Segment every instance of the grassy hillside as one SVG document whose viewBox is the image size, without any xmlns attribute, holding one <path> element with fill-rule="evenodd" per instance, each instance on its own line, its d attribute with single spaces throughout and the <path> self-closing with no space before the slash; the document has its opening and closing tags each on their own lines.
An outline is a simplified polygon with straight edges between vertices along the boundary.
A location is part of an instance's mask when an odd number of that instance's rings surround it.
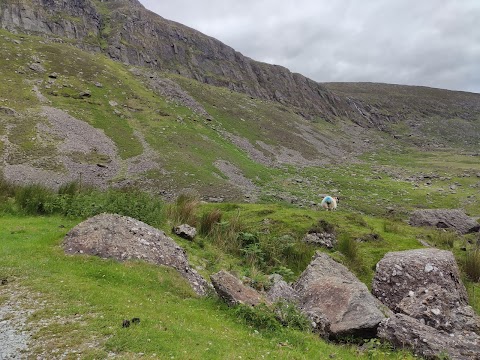
<svg viewBox="0 0 480 360">
<path fill-rule="evenodd" d="M 478 136 L 478 113 L 474 106 L 475 94 L 456 94 L 454 110 L 471 129 L 466 136 L 450 131 L 445 122 L 455 122 L 456 128 L 462 129 L 454 118 L 440 120 L 441 126 L 432 126 L 440 114 L 427 109 L 418 121 L 423 130 L 410 137 L 395 139 L 391 134 L 392 129 L 409 128 L 409 119 L 396 121 L 387 132 L 372 128 L 363 128 L 342 117 L 331 123 L 320 118 L 306 121 L 293 109 L 275 102 L 269 102 L 169 74 L 154 73 L 157 77 L 172 80 L 181 86 L 182 90 L 208 112 L 208 117 L 193 110 L 163 89 L 158 90 L 151 83 L 151 77 L 134 75 L 129 67 L 100 55 L 93 55 L 64 43 L 59 44 L 40 38 L 0 31 L 0 48 L 7 56 L 0 59 L 0 101 L 5 108 L 0 113 L 0 150 L 7 176 L 16 182 L 15 172 L 19 166 L 34 174 L 49 171 L 48 178 L 55 178 L 57 184 L 75 179 L 88 182 L 85 174 L 100 170 L 96 165 L 110 169 L 109 177 L 101 174 L 91 176 L 96 182 L 106 186 L 134 185 L 173 197 L 186 188 L 196 189 L 205 199 L 219 196 L 229 200 L 252 200 L 250 192 L 264 201 L 286 201 L 308 206 L 319 201 L 320 194 L 333 192 L 346 198 L 343 206 L 369 213 L 379 213 L 390 204 L 402 204 L 407 210 L 418 206 L 437 207 L 443 203 L 449 206 L 464 206 L 470 211 L 478 213 L 478 200 L 470 197 L 475 191 L 476 157 L 468 156 L 468 149 Z M 335 90 L 376 104 L 394 114 L 405 101 L 416 114 L 422 106 L 411 105 L 414 97 L 420 103 L 441 104 L 452 93 L 435 90 L 433 95 L 406 87 L 371 86 L 361 89 L 330 85 Z M 84 149 L 67 149 L 71 134 L 52 133 L 50 119 L 45 114 L 44 106 L 84 122 L 101 131 L 114 148 L 113 153 L 102 152 L 87 142 Z M 411 175 L 438 170 L 440 180 L 434 180 L 428 188 L 404 180 Z M 416 145 L 422 134 L 428 132 L 429 138 L 448 143 L 449 147 L 435 148 Z M 453 195 L 447 188 L 457 182 L 461 184 Z M 470 108 L 470 118 L 459 110 Z M 218 165 L 219 161 L 229 165 L 229 169 Z M 435 163 L 426 163 L 424 159 L 433 159 Z M 236 174 L 244 181 L 237 181 Z"/>
<path fill-rule="evenodd" d="M 328 343 L 307 332 L 292 327 L 282 328 L 268 311 L 249 312 L 244 309 L 229 309 L 213 296 L 200 300 L 174 271 L 137 262 L 121 264 L 92 257 L 65 256 L 60 245 L 64 234 L 81 220 L 102 212 L 115 212 L 139 219 L 168 232 L 172 225 L 187 221 L 201 230 L 193 243 L 174 237 L 185 248 L 192 264 L 206 277 L 224 268 L 246 278 L 257 288 L 268 287 L 268 274 L 279 273 L 292 282 L 305 269 L 316 249 L 301 242 L 305 233 L 323 221 L 335 228 L 340 245 L 329 254 L 346 265 L 369 287 L 376 264 L 386 252 L 422 247 L 420 240 L 453 251 L 462 270 L 472 306 L 480 312 L 479 285 L 467 274 L 480 263 L 473 258 L 478 235 L 459 236 L 448 232 L 413 228 L 405 224 L 411 212 L 419 208 L 461 208 L 474 217 L 480 216 L 480 163 L 478 159 L 479 120 L 478 95 L 433 89 L 377 84 L 326 84 L 331 89 L 354 100 L 362 111 L 378 114 L 376 125 L 355 123 L 341 116 L 330 122 L 320 118 L 305 120 L 296 109 L 171 74 L 133 71 L 130 66 L 75 48 L 68 43 L 0 31 L 0 74 L 0 217 L 0 281 L 0 304 L 17 304 L 28 311 L 27 324 L 35 339 L 30 355 L 93 359 L 116 355 L 120 358 L 233 359 L 288 359 L 367 358 L 408 359 L 413 357 L 373 341 L 362 346 Z M 340 195 L 338 212 L 319 212 L 322 194 Z M 55 179 L 51 190 L 36 186 L 18 187 L 27 177 L 38 181 Z M 140 325 L 122 329 L 122 319 L 140 317 Z M 205 219 L 213 213 L 220 217 L 208 232 L 205 228 Z M 178 195 L 188 193 L 189 209 L 174 201 Z M 225 199 L 224 203 L 199 202 L 213 197 Z M 89 186 L 91 182 L 109 191 L 102 191 Z"/>
<path fill-rule="evenodd" d="M 30 188 L 9 189 L 5 183 L 2 187 L 2 215 L 0 219 L 0 248 L 2 255 L 0 266 L 0 302 L 29 310 L 27 324 L 33 338 L 28 354 L 76 357 L 78 353 L 82 359 L 105 358 L 114 355 L 119 358 L 166 358 L 188 359 L 203 358 L 292 359 L 363 358 L 408 359 L 413 357 L 407 353 L 392 350 L 389 346 L 372 340 L 359 347 L 355 343 L 336 344 L 326 342 L 307 332 L 296 329 L 293 321 L 290 327 L 282 327 L 267 310 L 260 310 L 253 313 L 242 308 L 229 309 L 214 296 L 198 298 L 183 279 L 175 271 L 138 262 L 121 263 L 89 256 L 68 256 L 63 253 L 61 242 L 65 233 L 83 218 L 105 211 L 134 216 L 170 233 L 173 224 L 186 221 L 197 226 L 201 234 L 192 242 L 170 235 L 186 249 L 190 262 L 206 277 L 224 268 L 242 277 L 247 275 L 251 285 L 259 289 L 268 287 L 268 274 L 280 273 L 289 281 L 295 280 L 309 262 L 316 248 L 301 242 L 303 235 L 322 221 L 335 229 L 340 245 L 327 253 L 347 266 L 366 284 L 370 286 L 376 264 L 386 252 L 422 247 L 420 239 L 437 247 L 453 251 L 461 268 L 468 271 L 467 258 L 474 251 L 475 234 L 463 237 L 443 231 L 413 228 L 394 218 L 371 217 L 343 209 L 336 212 L 322 212 L 278 204 L 202 204 L 192 196 L 187 196 L 181 203 L 165 204 L 145 195 L 111 191 L 104 193 L 91 190 L 68 191 L 58 194 L 36 188 L 32 197 Z M 464 272 L 464 281 L 470 296 L 470 304 L 480 312 L 479 284 L 472 282 Z M 212 231 L 205 231 L 205 214 L 220 213 L 219 222 L 213 225 Z M 141 323 L 122 329 L 122 320 L 139 316 Z M 247 237 L 256 240 L 247 244 L 242 241 Z M 40 213 L 44 216 L 26 216 Z"/>
</svg>

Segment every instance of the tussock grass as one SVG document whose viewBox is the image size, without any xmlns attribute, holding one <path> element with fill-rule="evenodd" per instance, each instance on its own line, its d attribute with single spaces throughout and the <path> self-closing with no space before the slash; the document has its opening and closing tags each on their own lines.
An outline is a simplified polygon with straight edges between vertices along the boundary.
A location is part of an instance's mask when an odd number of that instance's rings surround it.
<svg viewBox="0 0 480 360">
<path fill-rule="evenodd" d="M 245 226 L 242 220 L 239 212 L 235 212 L 230 218 L 221 222 L 215 224 L 208 238 L 216 247 L 226 252 L 231 254 L 238 255 L 241 253 L 242 243 L 242 239 L 239 234 L 244 230 Z"/>
<path fill-rule="evenodd" d="M 398 234 L 401 232 L 401 227 L 397 222 L 387 219 L 386 219 L 383 224 L 383 228 L 384 232 Z"/>
<path fill-rule="evenodd" d="M 204 213 L 203 213 L 200 219 L 199 234 L 203 236 L 208 236 L 213 230 L 216 224 L 220 223 L 222 219 L 222 213 L 220 209 L 213 209 L 209 211 Z"/>
<path fill-rule="evenodd" d="M 198 220 L 197 216 L 197 212 L 200 202 L 199 198 L 197 193 L 191 192 L 186 192 L 179 195 L 174 203 L 169 205 L 167 209 L 167 216 L 174 226 L 182 224 L 187 224 L 191 226 L 196 226 Z"/>
<path fill-rule="evenodd" d="M 351 262 L 354 263 L 359 260 L 358 259 L 359 257 L 358 244 L 355 240 L 355 239 L 350 236 L 344 234 L 340 237 L 339 241 L 338 246 L 339 251 Z"/>
<path fill-rule="evenodd" d="M 453 230 L 441 229 L 434 231 L 434 233 L 429 235 L 428 238 L 434 243 L 441 247 L 452 248 L 453 248 L 456 242 L 461 240 L 461 239 L 458 233 Z"/>
<path fill-rule="evenodd" d="M 466 255 L 465 262 L 464 270 L 470 280 L 474 282 L 480 282 L 480 247 L 479 249 L 478 247 L 471 250 L 468 250 Z"/>
</svg>

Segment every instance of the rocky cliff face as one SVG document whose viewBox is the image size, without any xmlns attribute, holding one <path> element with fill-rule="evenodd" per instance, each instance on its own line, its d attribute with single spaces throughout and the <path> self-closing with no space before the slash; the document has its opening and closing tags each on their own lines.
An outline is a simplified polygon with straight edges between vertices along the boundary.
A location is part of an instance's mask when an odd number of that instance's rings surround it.
<svg viewBox="0 0 480 360">
<path fill-rule="evenodd" d="M 205 83 L 222 86 L 260 98 L 277 101 L 297 108 L 297 112 L 305 117 L 320 116 L 328 120 L 340 115 L 345 115 L 354 118 L 359 116 L 348 102 L 323 86 L 299 74 L 294 74 L 284 67 L 266 64 L 252 60 L 217 40 L 185 26 L 165 19 L 147 10 L 137 0 L 75 0 L 71 1 L 53 0 L 5 0 L 0 5 L 0 13 L 1 27 L 8 30 L 43 34 L 51 37 L 75 40 L 83 48 L 104 52 L 114 59 L 130 64 L 151 67 L 159 70 L 176 73 Z"/>
</svg>

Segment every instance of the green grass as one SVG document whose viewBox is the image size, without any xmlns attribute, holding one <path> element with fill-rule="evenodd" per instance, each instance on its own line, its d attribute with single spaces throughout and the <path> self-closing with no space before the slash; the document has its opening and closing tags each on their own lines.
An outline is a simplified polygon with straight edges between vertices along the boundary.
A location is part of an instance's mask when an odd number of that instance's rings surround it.
<svg viewBox="0 0 480 360">
<path fill-rule="evenodd" d="M 111 351 L 125 358 L 154 357 L 159 354 L 168 358 L 282 358 L 286 359 L 335 358 L 402 358 L 404 354 L 378 350 L 373 342 L 359 355 L 354 347 L 329 345 L 307 333 L 281 329 L 255 331 L 255 321 L 269 325 L 270 314 L 245 312 L 240 315 L 212 298 L 197 299 L 176 272 L 135 262 L 124 264 L 92 258 L 64 256 L 59 245 L 66 230 L 82 219 L 104 211 L 129 215 L 168 230 L 174 222 L 205 223 L 194 242 L 173 237 L 188 253 L 191 261 L 205 277 L 222 269 L 252 278 L 252 286 L 263 287 L 269 274 L 278 272 L 291 282 L 305 269 L 316 249 L 302 242 L 303 235 L 321 222 L 334 228 L 340 245 L 326 252 L 347 266 L 370 287 L 376 263 L 388 252 L 422 247 L 419 239 L 452 251 L 465 272 L 464 278 L 473 308 L 480 312 L 479 284 L 474 282 L 478 261 L 467 238 L 434 230 L 416 229 L 405 224 L 411 212 L 419 208 L 464 208 L 472 217 L 480 214 L 478 158 L 467 154 L 477 138 L 478 120 L 458 118 L 461 95 L 428 89 L 409 89 L 443 103 L 454 100 L 444 111 L 446 117 L 424 116 L 424 99 L 395 86 L 349 85 L 355 97 L 382 104 L 381 115 L 394 116 L 405 98 L 411 105 L 404 114 L 424 119 L 420 131 L 410 139 L 406 122 L 390 123 L 391 130 L 405 136 L 397 142 L 388 133 L 368 132 L 377 150 L 359 155 L 356 162 L 340 162 L 336 156 L 318 153 L 312 143 L 303 139 L 301 127 L 312 127 L 322 139 L 332 138 L 348 153 L 355 153 L 357 137 L 344 132 L 345 118 L 330 124 L 320 117 L 306 121 L 294 109 L 170 74 L 158 74 L 176 81 L 214 117 L 211 121 L 155 93 L 125 65 L 66 44 L 46 43 L 33 36 L 15 35 L 0 29 L 0 51 L 8 56 L 0 57 L 0 104 L 13 108 L 20 116 L 0 115 L 0 132 L 15 148 L 6 161 L 19 165 L 28 159 L 37 167 L 61 172 L 65 170 L 54 158 L 60 140 L 54 136 L 38 138 L 35 126 L 48 123 L 37 115 L 41 105 L 32 90 L 34 82 L 52 105 L 101 130 L 116 144 L 123 171 L 117 178 L 126 180 L 127 161 L 143 153 L 142 137 L 154 151 L 154 161 L 162 168 L 138 175 L 142 186 L 156 194 L 161 189 L 175 194 L 190 189 L 204 197 L 226 195 L 229 200 L 244 200 L 244 195 L 214 164 L 217 159 L 228 161 L 259 187 L 261 203 L 181 204 L 166 206 L 154 195 L 129 190 L 81 191 L 76 185 L 66 186 L 60 196 L 34 186 L 19 189 L 0 179 L 0 275 L 7 276 L 33 293 L 38 291 L 48 306 L 32 315 L 32 320 L 62 316 L 70 321 L 51 324 L 37 335 L 50 340 L 52 347 L 80 346 L 81 339 L 99 339 L 99 347 L 84 351 L 84 358 L 103 358 Z M 296 151 L 308 160 L 333 160 L 332 165 L 297 167 L 285 164 L 272 168 L 254 161 L 245 149 L 225 137 L 225 132 L 248 142 L 251 147 L 268 155 L 261 143 L 280 151 L 283 146 Z M 107 163 L 110 159 L 100 153 L 69 153 L 72 160 L 86 164 Z M 322 194 L 341 195 L 337 212 L 318 211 Z M 106 21 L 99 36 L 91 35 L 91 43 L 105 47 L 105 40 L 116 25 Z M 433 141 L 446 142 L 451 147 L 428 150 L 414 146 Z M 143 320 L 139 326 L 121 329 L 121 320 L 137 316 Z M 35 73 L 27 68 L 36 56 L 47 72 Z M 108 4 L 96 1 L 99 10 L 105 15 Z M 22 217 L 26 214 L 57 214 L 49 217 Z M 84 319 L 79 323 L 70 320 L 80 313 Z M 0 140 L 0 155 L 8 145 Z M 91 97 L 81 97 L 80 92 L 89 90 Z M 444 131 L 457 125 L 460 132 Z M 47 76 L 56 71 L 56 81 Z"/>
<path fill-rule="evenodd" d="M 38 295 L 45 305 L 30 316 L 29 324 L 33 325 L 39 319 L 45 324 L 35 336 L 43 340 L 50 349 L 82 349 L 82 342 L 94 341 L 99 344 L 93 349 L 83 349 L 81 358 L 107 358 L 108 352 L 114 352 L 121 358 L 147 358 L 156 356 L 183 359 L 236 359 L 240 357 L 247 359 L 269 358 L 274 359 L 291 359 L 328 358 L 330 354 L 343 359 L 368 358 L 368 353 L 360 353 L 351 346 L 329 344 L 311 334 L 288 329 L 256 330 L 240 321 L 235 312 L 213 298 L 198 299 L 182 278 L 173 270 L 135 262 L 120 263 L 93 257 L 64 255 L 60 245 L 63 234 L 78 221 L 55 217 L 16 217 L 2 216 L 0 220 L 0 248 L 2 255 L 0 273 L 12 282 Z M 139 316 L 141 323 L 127 328 L 122 328 L 122 320 Z M 385 354 L 385 358 L 397 359 L 413 357 L 400 353 Z M 46 350 L 41 346 L 33 349 L 36 354 Z M 231 346 L 240 342 L 243 346 Z"/>
</svg>

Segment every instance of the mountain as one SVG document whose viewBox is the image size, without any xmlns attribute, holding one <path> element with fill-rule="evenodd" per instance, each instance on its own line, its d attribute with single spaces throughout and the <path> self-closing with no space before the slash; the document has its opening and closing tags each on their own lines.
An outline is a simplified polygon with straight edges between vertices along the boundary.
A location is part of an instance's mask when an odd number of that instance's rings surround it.
<svg viewBox="0 0 480 360">
<path fill-rule="evenodd" d="M 3 0 L 0 4 L 0 49 L 8 56 L 0 60 L 0 146 L 3 176 L 8 180 L 22 183 L 39 182 L 57 188 L 66 182 L 76 180 L 97 186 L 141 186 L 170 197 L 187 188 L 196 189 L 207 199 L 240 199 L 250 201 L 272 197 L 294 201 L 298 198 L 306 203 L 313 201 L 319 192 L 339 190 L 328 184 L 329 173 L 325 171 L 346 164 L 359 164 L 368 156 L 383 153 L 398 154 L 407 151 L 448 151 L 452 153 L 476 155 L 480 141 L 480 94 L 407 86 L 366 83 L 319 83 L 279 66 L 262 63 L 246 57 L 217 40 L 185 26 L 165 19 L 147 10 L 136 0 L 80 0 L 70 1 L 48 0 Z"/>
</svg>

